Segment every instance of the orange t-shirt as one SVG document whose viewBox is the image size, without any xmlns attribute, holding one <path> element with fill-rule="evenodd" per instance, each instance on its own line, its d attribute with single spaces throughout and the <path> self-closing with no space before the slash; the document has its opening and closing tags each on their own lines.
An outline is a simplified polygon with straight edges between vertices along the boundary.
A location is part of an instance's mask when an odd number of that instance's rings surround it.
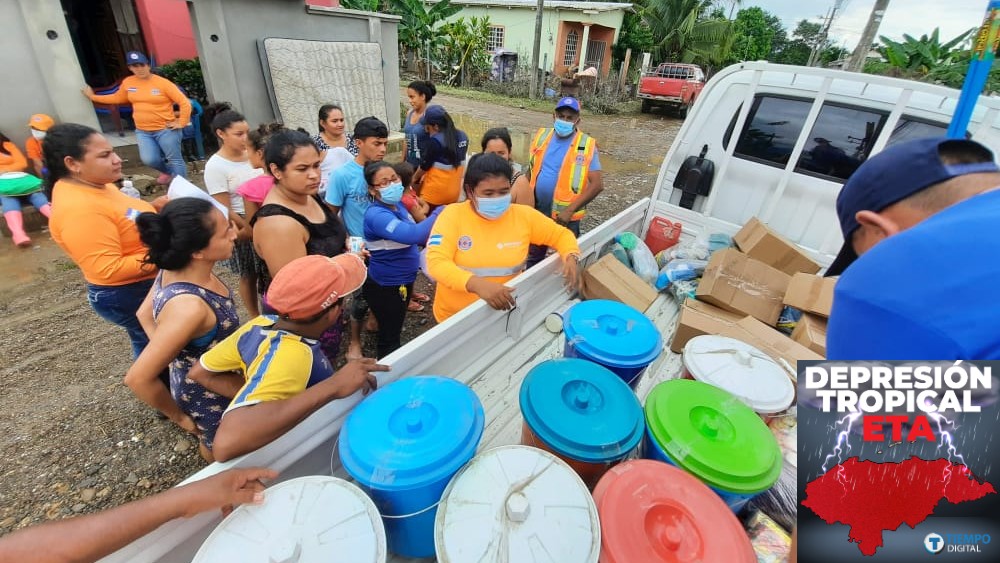
<svg viewBox="0 0 1000 563">
<path fill-rule="evenodd" d="M 28 159 L 36 159 L 41 160 L 43 159 L 42 144 L 39 140 L 33 137 L 29 137 L 25 142 L 25 151 Z"/>
<path fill-rule="evenodd" d="M 525 267 L 530 244 L 552 246 L 564 257 L 580 250 L 573 233 L 529 206 L 514 204 L 497 220 L 488 220 L 476 214 L 469 201 L 446 206 L 436 221 L 427 244 L 427 265 L 430 275 L 437 282 L 433 310 L 436 320 L 442 322 L 476 300 L 478 296 L 465 288 L 473 274 L 501 284 L 517 276 Z"/>
<path fill-rule="evenodd" d="M 146 80 L 131 75 L 123 80 L 118 91 L 112 94 L 92 96 L 93 102 L 109 104 L 131 104 L 136 128 L 145 131 L 159 131 L 165 129 L 167 122 L 177 119 L 180 129 L 189 123 L 192 107 L 188 99 L 175 84 L 165 78 L 151 74 Z M 180 116 L 175 118 L 173 104 L 179 104 Z"/>
<path fill-rule="evenodd" d="M 15 172 L 24 172 L 28 164 L 27 160 L 24 155 L 13 142 L 7 141 L 2 144 L 4 152 L 0 152 L 0 173 Z"/>
<path fill-rule="evenodd" d="M 80 268 L 86 281 L 95 285 L 118 286 L 152 278 L 156 273 L 156 268 L 142 263 L 147 251 L 140 239 L 135 220 L 141 212 L 156 212 L 150 203 L 123 194 L 112 184 L 106 185 L 103 189 L 80 185 L 60 179 L 53 188 L 52 213 L 49 222 L 50 233 L 55 241 Z"/>
</svg>

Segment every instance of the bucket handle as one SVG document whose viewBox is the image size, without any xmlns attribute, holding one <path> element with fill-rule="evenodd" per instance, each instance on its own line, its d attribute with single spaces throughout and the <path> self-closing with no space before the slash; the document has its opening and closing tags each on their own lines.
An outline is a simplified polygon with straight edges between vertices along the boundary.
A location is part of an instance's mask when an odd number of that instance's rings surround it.
<svg viewBox="0 0 1000 563">
<path fill-rule="evenodd" d="M 429 506 L 414 512 L 408 514 L 398 515 L 389 515 L 383 514 L 379 511 L 381 518 L 386 519 L 403 519 L 417 516 L 434 509 L 442 502 L 443 497 Z M 333 476 L 335 472 L 335 462 L 337 458 L 337 454 L 339 449 L 339 433 L 333 445 L 331 454 L 330 469 L 330 475 Z M 456 471 L 456 475 L 463 470 L 469 464 L 467 463 Z"/>
</svg>

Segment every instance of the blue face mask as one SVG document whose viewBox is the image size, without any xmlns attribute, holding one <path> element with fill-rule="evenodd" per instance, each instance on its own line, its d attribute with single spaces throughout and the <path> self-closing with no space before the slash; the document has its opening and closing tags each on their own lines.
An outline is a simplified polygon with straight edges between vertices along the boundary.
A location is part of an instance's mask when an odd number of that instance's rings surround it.
<svg viewBox="0 0 1000 563">
<path fill-rule="evenodd" d="M 476 204 L 479 214 L 487 219 L 494 220 L 502 216 L 509 208 L 511 204 L 511 196 L 509 193 L 502 196 L 490 198 L 476 197 Z"/>
<path fill-rule="evenodd" d="M 384 188 L 380 188 L 379 191 L 381 201 L 387 204 L 393 205 L 400 202 L 404 192 L 404 189 L 401 183 L 397 182 Z"/>
<path fill-rule="evenodd" d="M 554 126 L 555 134 L 561 137 L 566 137 L 573 133 L 575 127 L 574 123 L 560 119 L 556 119 L 554 122 Z"/>
</svg>

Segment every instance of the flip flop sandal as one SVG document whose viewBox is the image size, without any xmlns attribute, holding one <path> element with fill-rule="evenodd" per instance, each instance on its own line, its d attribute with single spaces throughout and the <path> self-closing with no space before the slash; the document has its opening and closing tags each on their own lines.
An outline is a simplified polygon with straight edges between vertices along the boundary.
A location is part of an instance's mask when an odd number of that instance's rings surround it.
<svg viewBox="0 0 1000 563">
<path fill-rule="evenodd" d="M 407 311 L 412 312 L 421 312 L 425 310 L 425 306 L 415 301 L 411 300 L 407 307 Z"/>
<path fill-rule="evenodd" d="M 426 303 L 430 301 L 430 297 L 426 294 L 417 292 L 413 292 L 412 300 L 420 303 Z"/>
</svg>

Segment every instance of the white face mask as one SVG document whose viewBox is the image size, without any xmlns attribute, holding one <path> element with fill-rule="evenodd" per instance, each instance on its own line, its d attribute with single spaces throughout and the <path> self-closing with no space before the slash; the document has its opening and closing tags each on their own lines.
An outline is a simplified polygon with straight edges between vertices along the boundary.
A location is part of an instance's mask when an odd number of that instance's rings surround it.
<svg viewBox="0 0 1000 563">
<path fill-rule="evenodd" d="M 47 133 L 45 131 L 41 131 L 33 129 L 31 131 L 32 136 L 37 140 L 41 141 L 45 138 Z"/>
</svg>

